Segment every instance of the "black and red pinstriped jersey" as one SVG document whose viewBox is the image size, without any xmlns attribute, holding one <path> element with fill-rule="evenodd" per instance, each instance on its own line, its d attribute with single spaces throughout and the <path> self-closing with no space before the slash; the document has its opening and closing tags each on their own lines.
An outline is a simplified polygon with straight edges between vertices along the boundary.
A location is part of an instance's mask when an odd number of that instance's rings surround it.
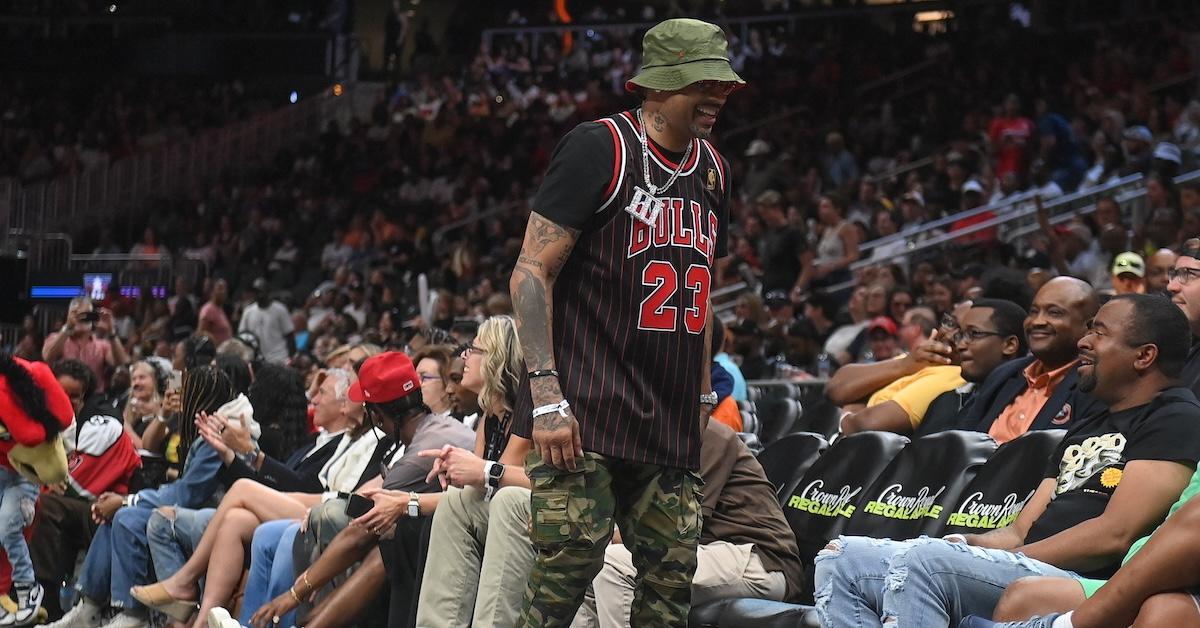
<svg viewBox="0 0 1200 628">
<path fill-rule="evenodd" d="M 584 449 L 619 459 L 679 468 L 698 469 L 702 433 L 698 421 L 702 372 L 711 366 L 704 362 L 704 336 L 714 259 L 724 255 L 729 198 L 729 166 L 708 140 L 693 139 L 690 154 L 673 186 L 656 195 L 666 201 L 655 226 L 646 225 L 626 211 L 638 186 L 648 191 L 644 179 L 636 113 L 628 111 L 575 127 L 559 144 L 534 202 L 534 211 L 559 224 L 579 229 L 581 234 L 554 284 L 552 345 L 561 388 L 579 422 Z M 650 178 L 661 189 L 682 158 L 650 142 Z M 516 434 L 528 437 L 531 431 L 529 385 L 524 381 L 515 414 Z"/>
</svg>

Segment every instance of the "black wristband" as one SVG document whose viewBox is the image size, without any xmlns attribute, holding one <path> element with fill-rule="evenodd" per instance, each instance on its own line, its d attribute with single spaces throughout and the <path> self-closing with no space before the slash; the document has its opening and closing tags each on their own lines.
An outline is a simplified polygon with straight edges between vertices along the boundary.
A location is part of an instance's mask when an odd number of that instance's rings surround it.
<svg viewBox="0 0 1200 628">
<path fill-rule="evenodd" d="M 528 373 L 528 378 L 531 379 L 542 377 L 551 376 L 558 377 L 559 373 L 554 369 L 544 369 L 540 370 L 535 370 Z"/>
</svg>

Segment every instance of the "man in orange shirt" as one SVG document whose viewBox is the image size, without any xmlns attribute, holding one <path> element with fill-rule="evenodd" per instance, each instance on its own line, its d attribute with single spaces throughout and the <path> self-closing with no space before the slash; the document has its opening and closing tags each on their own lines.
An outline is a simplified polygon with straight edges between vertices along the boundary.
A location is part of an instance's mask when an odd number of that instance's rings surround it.
<svg viewBox="0 0 1200 628">
<path fill-rule="evenodd" d="M 1025 330 L 1032 356 L 1005 364 L 986 379 L 972 404 L 965 409 L 963 425 L 976 425 L 975 429 L 988 432 L 997 442 L 1004 443 L 1030 430 L 1063 428 L 1075 420 L 1104 409 L 1103 405 L 1087 394 L 1077 390 L 1078 341 L 1087 333 L 1088 324 L 1099 308 L 1095 290 L 1087 282 L 1064 276 L 1051 279 L 1036 294 L 1025 323 Z"/>
</svg>

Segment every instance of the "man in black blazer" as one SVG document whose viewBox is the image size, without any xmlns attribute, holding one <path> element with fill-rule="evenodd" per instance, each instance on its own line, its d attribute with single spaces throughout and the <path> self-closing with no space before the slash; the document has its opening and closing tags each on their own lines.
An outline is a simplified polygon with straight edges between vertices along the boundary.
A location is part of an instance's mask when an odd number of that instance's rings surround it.
<svg viewBox="0 0 1200 628">
<path fill-rule="evenodd" d="M 1024 325 L 1031 356 L 1004 364 L 988 376 L 961 415 L 958 427 L 987 432 L 1001 444 L 1031 430 L 1063 428 L 1075 421 L 1103 411 L 1105 406 L 1089 395 L 1078 390 L 1078 346 L 1098 308 L 1097 294 L 1089 284 L 1073 277 L 1057 277 L 1046 283 L 1036 294 Z"/>
</svg>

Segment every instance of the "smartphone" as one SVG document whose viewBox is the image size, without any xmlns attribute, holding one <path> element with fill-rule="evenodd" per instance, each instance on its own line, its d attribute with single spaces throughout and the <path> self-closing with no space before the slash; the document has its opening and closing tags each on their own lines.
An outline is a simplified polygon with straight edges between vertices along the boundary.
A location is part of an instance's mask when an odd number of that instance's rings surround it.
<svg viewBox="0 0 1200 628">
<path fill-rule="evenodd" d="M 84 312 L 80 314 L 79 319 L 82 322 L 87 322 L 94 323 L 100 321 L 100 315 L 98 311 L 92 310 L 93 311 Z"/>
<path fill-rule="evenodd" d="M 371 510 L 375 505 L 374 501 L 359 494 L 351 494 L 345 510 L 347 516 L 353 519 L 359 518 Z"/>
<path fill-rule="evenodd" d="M 180 389 L 182 384 L 182 371 L 178 369 L 173 369 L 168 383 L 167 390 L 171 391 Z"/>
</svg>

